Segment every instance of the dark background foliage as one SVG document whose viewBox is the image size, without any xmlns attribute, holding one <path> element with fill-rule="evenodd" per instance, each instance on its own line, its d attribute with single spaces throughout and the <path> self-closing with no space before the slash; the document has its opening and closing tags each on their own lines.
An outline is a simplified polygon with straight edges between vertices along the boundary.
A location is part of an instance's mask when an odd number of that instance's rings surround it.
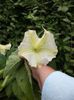
<svg viewBox="0 0 74 100">
<path fill-rule="evenodd" d="M 52 32 L 54 32 L 53 33 L 55 37 L 56 43 L 58 47 L 59 52 L 56 59 L 55 59 L 50 63 L 48 64 L 58 70 L 61 70 L 66 73 L 72 76 L 74 76 L 74 62 L 73 58 L 74 58 L 73 54 L 74 50 L 73 46 L 74 30 L 74 4 L 73 0 L 0 0 L 0 43 L 5 44 L 10 43 L 8 42 L 12 43 L 12 48 L 17 48 L 17 47 L 21 41 L 24 35 L 24 32 L 28 30 L 28 29 L 32 29 L 36 30 L 39 36 L 42 36 L 43 32 L 43 27 Z"/>
<path fill-rule="evenodd" d="M 36 30 L 39 36 L 41 37 L 43 33 L 43 27 L 50 31 L 54 34 L 57 46 L 58 46 L 58 51 L 59 51 L 56 59 L 53 60 L 49 65 L 53 67 L 57 70 L 60 70 L 72 76 L 74 76 L 74 62 L 73 58 L 74 58 L 73 54 L 74 50 L 73 46 L 74 42 L 73 40 L 74 36 L 74 1 L 72 0 L 0 0 L 0 43 L 2 44 L 6 44 L 10 42 L 12 44 L 12 48 L 10 52 L 17 48 L 18 46 L 22 40 L 24 35 L 24 32 L 28 30 L 28 29 L 32 29 Z M 0 98 L 6 100 L 11 100 L 15 99 L 17 100 L 17 98 L 13 97 L 13 98 L 11 97 L 8 99 L 5 94 L 5 93 L 4 89 L 1 93 L 0 91 Z M 5 66 L 4 64 L 6 60 L 7 59 L 2 57 L 4 56 L 0 57 L 0 68 L 2 64 L 3 66 Z M 37 90 L 35 87 L 35 91 Z M 2 60 L 3 59 L 5 60 Z"/>
</svg>

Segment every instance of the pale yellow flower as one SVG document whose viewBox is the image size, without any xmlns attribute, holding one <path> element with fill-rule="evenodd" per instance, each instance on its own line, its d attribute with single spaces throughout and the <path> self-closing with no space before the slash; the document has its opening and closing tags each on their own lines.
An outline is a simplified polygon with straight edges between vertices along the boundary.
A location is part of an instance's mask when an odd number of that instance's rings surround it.
<svg viewBox="0 0 74 100">
<path fill-rule="evenodd" d="M 11 47 L 11 46 L 10 42 L 9 44 L 5 45 L 0 44 L 0 54 L 6 55 L 5 54 L 8 49 L 9 51 Z"/>
<path fill-rule="evenodd" d="M 57 48 L 54 38 L 53 34 L 50 32 L 44 29 L 44 33 L 42 37 L 40 38 L 38 37 L 35 30 L 29 30 L 26 32 L 25 33 L 24 39 L 23 40 L 18 48 L 18 52 L 19 56 L 24 57 L 26 60 L 27 58 L 27 60 L 32 67 L 37 67 L 38 64 L 44 64 L 45 65 L 49 63 L 47 62 L 49 62 L 54 58 L 55 58 L 58 51 Z"/>
</svg>

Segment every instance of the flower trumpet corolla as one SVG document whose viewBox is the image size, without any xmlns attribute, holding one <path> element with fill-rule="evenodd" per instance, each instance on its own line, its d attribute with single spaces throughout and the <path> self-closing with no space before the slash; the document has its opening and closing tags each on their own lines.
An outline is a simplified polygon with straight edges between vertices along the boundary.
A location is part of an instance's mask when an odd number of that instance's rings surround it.
<svg viewBox="0 0 74 100">
<path fill-rule="evenodd" d="M 9 44 L 5 45 L 0 44 L 0 53 L 4 55 L 5 55 L 6 51 L 9 50 L 10 50 L 11 46 L 10 42 Z"/>
<path fill-rule="evenodd" d="M 54 58 L 55 58 L 58 51 L 57 48 L 54 38 L 53 34 L 50 32 L 44 29 L 44 33 L 42 37 L 40 38 L 38 37 L 35 30 L 29 30 L 25 32 L 25 35 L 23 40 L 18 48 L 18 55 L 21 57 L 23 57 L 30 63 L 28 64 L 32 66 L 30 67 L 37 67 L 38 64 L 44 64 L 45 65 L 49 63 L 47 62 L 49 62 Z"/>
</svg>

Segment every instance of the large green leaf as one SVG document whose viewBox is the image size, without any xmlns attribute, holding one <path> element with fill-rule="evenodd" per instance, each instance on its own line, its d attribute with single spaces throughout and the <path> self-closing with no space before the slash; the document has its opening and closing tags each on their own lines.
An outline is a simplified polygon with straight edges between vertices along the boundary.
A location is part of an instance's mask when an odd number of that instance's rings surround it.
<svg viewBox="0 0 74 100">
<path fill-rule="evenodd" d="M 29 80 L 27 72 L 24 66 L 22 67 L 21 65 L 21 68 L 17 71 L 16 76 L 16 80 L 19 87 L 21 88 L 22 92 L 24 92 L 25 96 L 26 96 L 27 100 L 34 100 L 33 95 L 33 91 Z"/>
<path fill-rule="evenodd" d="M 27 100 L 25 95 L 21 90 L 16 81 L 16 79 L 12 84 L 12 89 L 15 96 L 20 100 Z"/>
<path fill-rule="evenodd" d="M 5 89 L 6 94 L 9 98 L 11 96 L 13 91 L 12 90 L 12 83 L 14 82 L 11 82 Z"/>
<path fill-rule="evenodd" d="M 21 60 L 17 54 L 16 50 L 15 52 L 12 53 L 9 57 L 6 63 L 6 66 L 4 70 L 4 77 L 8 74 L 10 73 L 13 74 L 20 63 Z"/>
</svg>

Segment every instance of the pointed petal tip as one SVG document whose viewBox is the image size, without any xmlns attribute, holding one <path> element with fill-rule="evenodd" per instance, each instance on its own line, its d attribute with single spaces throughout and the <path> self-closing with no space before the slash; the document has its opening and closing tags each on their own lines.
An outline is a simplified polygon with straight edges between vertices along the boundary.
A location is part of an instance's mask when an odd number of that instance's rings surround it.
<svg viewBox="0 0 74 100">
<path fill-rule="evenodd" d="M 11 46 L 11 43 L 10 43 L 6 45 L 6 49 L 9 50 L 10 50 Z"/>
<path fill-rule="evenodd" d="M 44 29 L 44 33 L 47 34 L 52 34 L 53 35 L 51 31 L 49 31 L 44 28 L 42 29 Z"/>
</svg>

